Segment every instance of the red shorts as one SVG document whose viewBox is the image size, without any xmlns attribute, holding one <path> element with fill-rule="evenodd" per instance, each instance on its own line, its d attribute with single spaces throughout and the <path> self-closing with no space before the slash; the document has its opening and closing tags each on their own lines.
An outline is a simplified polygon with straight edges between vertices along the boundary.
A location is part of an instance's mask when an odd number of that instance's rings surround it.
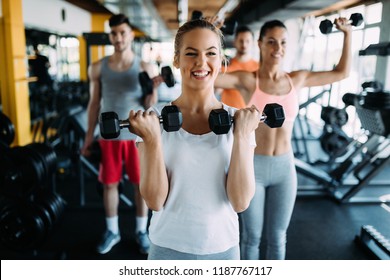
<svg viewBox="0 0 390 280">
<path fill-rule="evenodd" d="M 103 184 L 107 185 L 108 184 L 115 183 L 120 181 L 122 177 L 123 163 L 130 182 L 138 185 L 140 181 L 140 164 L 139 160 L 138 149 L 136 148 L 135 141 L 133 140 L 108 141 L 100 138 L 99 142 L 101 150 L 101 160 L 99 174 L 99 181 Z"/>
</svg>

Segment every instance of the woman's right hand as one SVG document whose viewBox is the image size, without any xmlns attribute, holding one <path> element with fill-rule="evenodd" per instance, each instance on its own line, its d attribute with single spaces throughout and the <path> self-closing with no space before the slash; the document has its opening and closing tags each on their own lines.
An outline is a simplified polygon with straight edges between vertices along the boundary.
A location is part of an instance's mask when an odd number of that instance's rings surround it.
<svg viewBox="0 0 390 280">
<path fill-rule="evenodd" d="M 155 112 L 151 111 L 142 111 L 140 110 L 136 112 L 132 109 L 129 114 L 129 121 L 130 125 L 129 130 L 143 139 L 144 142 L 149 142 L 159 138 L 161 134 L 160 122 L 158 117 Z"/>
<path fill-rule="evenodd" d="M 224 23 L 224 19 L 222 17 L 222 19 L 217 16 L 219 15 L 214 15 L 216 16 L 208 17 L 204 17 L 203 19 L 209 22 L 215 26 L 216 28 L 221 29 L 223 27 Z"/>
<path fill-rule="evenodd" d="M 334 23 L 337 29 L 345 33 L 347 32 L 351 32 L 352 30 L 352 25 L 350 24 L 348 19 L 344 17 L 340 17 L 340 18 L 335 19 Z"/>
</svg>

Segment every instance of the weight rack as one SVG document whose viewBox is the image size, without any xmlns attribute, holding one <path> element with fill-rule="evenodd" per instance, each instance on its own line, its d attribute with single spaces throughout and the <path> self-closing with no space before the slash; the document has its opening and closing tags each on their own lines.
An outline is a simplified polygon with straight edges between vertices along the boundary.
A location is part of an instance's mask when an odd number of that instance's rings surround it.
<svg viewBox="0 0 390 280">
<path fill-rule="evenodd" d="M 390 260 L 390 240 L 388 239 L 372 225 L 363 225 L 361 228 L 360 235 L 355 237 L 355 241 L 374 254 L 378 259 L 385 260 Z"/>
</svg>

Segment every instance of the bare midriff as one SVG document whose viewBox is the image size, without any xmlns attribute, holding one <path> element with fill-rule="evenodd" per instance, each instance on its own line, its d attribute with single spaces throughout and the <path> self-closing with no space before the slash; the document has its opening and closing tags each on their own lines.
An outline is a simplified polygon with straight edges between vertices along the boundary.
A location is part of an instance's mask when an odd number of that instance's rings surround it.
<svg viewBox="0 0 390 280">
<path fill-rule="evenodd" d="M 290 121 L 285 121 L 282 127 L 276 128 L 271 128 L 261 122 L 255 132 L 257 145 L 255 149 L 255 154 L 271 156 L 280 155 L 288 153 L 291 149 L 291 140 L 293 125 L 294 123 Z"/>
</svg>

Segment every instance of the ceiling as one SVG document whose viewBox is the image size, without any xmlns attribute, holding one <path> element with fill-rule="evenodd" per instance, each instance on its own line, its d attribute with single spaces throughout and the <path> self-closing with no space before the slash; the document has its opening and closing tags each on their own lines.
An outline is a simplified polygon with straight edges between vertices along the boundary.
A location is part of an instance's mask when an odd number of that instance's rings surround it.
<svg viewBox="0 0 390 280">
<path fill-rule="evenodd" d="M 181 23 L 191 18 L 192 12 L 196 10 L 202 12 L 204 16 L 211 16 L 218 15 L 225 18 L 225 22 L 232 22 L 236 21 L 239 25 L 244 24 L 250 26 L 253 30 L 257 30 L 263 22 L 269 19 L 278 19 L 284 21 L 288 19 L 300 17 L 310 14 L 314 14 L 318 15 L 327 13 L 363 2 L 369 2 L 364 0 L 257 0 L 65 0 L 71 3 L 93 13 L 125 13 L 129 18 L 131 23 L 145 34 L 144 39 L 159 41 L 171 41 Z"/>
</svg>

